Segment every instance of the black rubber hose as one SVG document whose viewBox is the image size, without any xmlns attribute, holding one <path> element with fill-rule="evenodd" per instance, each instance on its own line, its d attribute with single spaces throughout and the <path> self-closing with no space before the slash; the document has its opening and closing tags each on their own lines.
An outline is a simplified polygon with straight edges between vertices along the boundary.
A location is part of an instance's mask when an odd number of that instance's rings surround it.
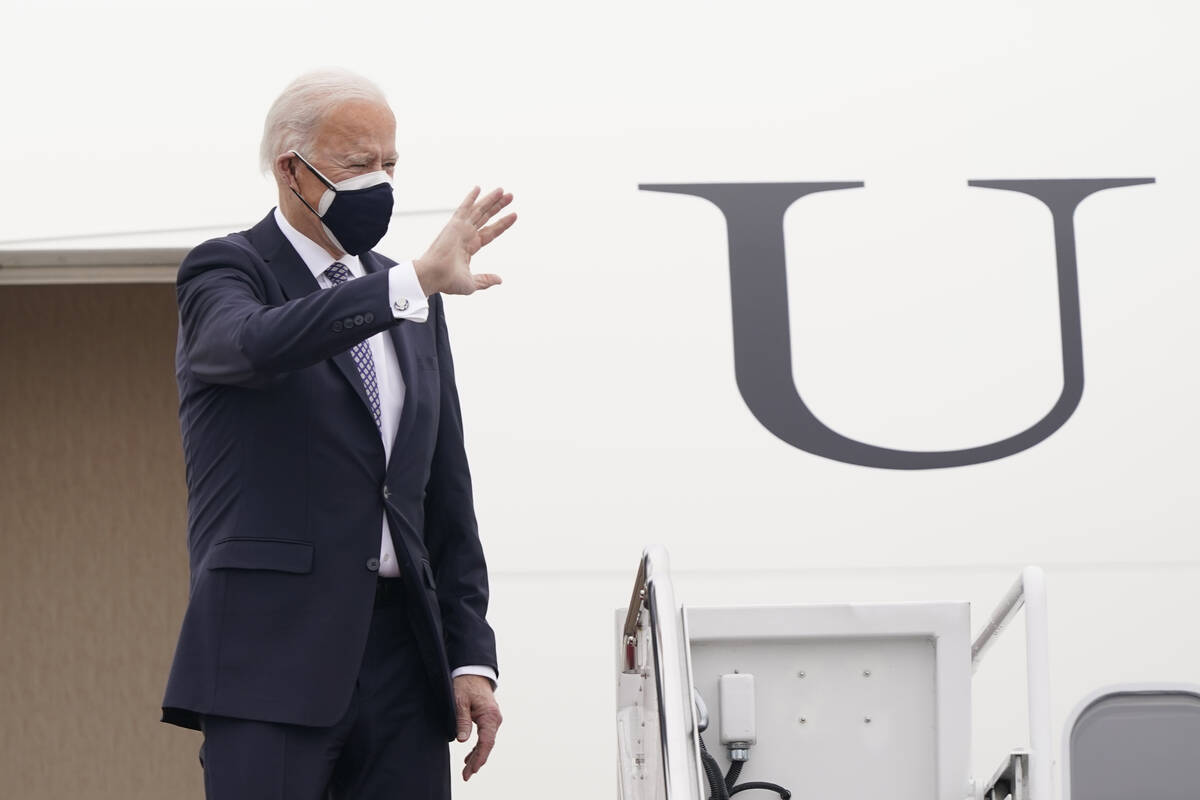
<svg viewBox="0 0 1200 800">
<path fill-rule="evenodd" d="M 760 789 L 774 792 L 778 794 L 782 800 L 790 800 L 792 793 L 788 790 L 776 784 L 767 782 L 751 781 L 735 786 L 729 792 L 730 797 L 731 796 L 740 792 L 753 789 Z"/>
<path fill-rule="evenodd" d="M 729 800 L 730 794 L 721 773 L 719 765 L 708 751 L 702 737 L 698 737 L 700 746 L 702 765 L 709 783 L 710 796 L 708 800 Z"/>
<path fill-rule="evenodd" d="M 704 769 L 709 785 L 709 796 L 708 800 L 728 800 L 729 796 L 719 771 L 719 767 L 714 759 L 710 755 L 704 754 L 702 757 Z"/>
<path fill-rule="evenodd" d="M 736 784 L 737 780 L 741 773 L 745 762 L 741 761 L 732 761 L 729 769 L 725 776 L 724 782 L 731 795 Z"/>
</svg>

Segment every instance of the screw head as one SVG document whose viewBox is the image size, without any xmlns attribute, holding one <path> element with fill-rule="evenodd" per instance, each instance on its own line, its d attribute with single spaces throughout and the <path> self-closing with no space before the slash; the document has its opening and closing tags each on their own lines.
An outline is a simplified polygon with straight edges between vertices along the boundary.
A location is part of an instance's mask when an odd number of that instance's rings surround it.
<svg viewBox="0 0 1200 800">
<path fill-rule="evenodd" d="M 868 669 L 864 670 L 863 671 L 863 676 L 866 677 L 870 677 L 872 672 Z"/>
<path fill-rule="evenodd" d="M 806 677 L 806 672 L 804 671 L 799 671 L 798 673 L 798 677 L 802 679 Z"/>
<path fill-rule="evenodd" d="M 870 716 L 866 716 L 865 718 L 864 716 L 864 721 L 866 724 L 870 724 L 872 722 L 872 718 Z"/>
<path fill-rule="evenodd" d="M 807 723 L 807 718 L 803 716 L 799 718 L 799 722 L 802 726 L 803 725 Z"/>
</svg>

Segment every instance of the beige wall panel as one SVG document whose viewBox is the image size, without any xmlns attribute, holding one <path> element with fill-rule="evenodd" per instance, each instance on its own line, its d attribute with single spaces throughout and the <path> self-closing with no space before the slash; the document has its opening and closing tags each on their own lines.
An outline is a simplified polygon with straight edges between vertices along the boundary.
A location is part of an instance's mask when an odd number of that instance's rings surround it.
<svg viewBox="0 0 1200 800">
<path fill-rule="evenodd" d="M 200 735 L 158 723 L 159 703 L 186 597 L 185 492 L 176 412 L 177 398 L 173 372 L 176 314 L 172 285 L 0 287 L 0 705 L 0 796 L 31 800 L 79 798 L 123 800 L 202 797 L 201 774 L 196 759 Z"/>
</svg>

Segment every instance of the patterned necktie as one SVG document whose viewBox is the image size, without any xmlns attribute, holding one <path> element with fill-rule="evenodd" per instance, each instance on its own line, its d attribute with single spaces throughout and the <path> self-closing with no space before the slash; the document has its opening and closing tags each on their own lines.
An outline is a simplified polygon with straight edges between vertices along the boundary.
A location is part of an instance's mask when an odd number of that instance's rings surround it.
<svg viewBox="0 0 1200 800">
<path fill-rule="evenodd" d="M 367 341 L 362 341 L 351 348 L 350 352 L 362 380 L 371 411 L 377 427 L 381 428 L 380 401 L 375 369 L 370 349 Z M 323 272 L 332 284 L 336 286 L 349 280 L 353 276 L 345 264 L 335 262 Z"/>
</svg>

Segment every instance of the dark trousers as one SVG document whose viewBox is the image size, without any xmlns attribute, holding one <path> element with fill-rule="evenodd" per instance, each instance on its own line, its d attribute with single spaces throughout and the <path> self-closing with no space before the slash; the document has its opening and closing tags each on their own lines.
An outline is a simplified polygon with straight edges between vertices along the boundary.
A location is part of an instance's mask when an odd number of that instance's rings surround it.
<svg viewBox="0 0 1200 800">
<path fill-rule="evenodd" d="M 343 718 L 331 728 L 316 728 L 211 716 L 203 717 L 204 743 L 201 752 L 207 800 L 450 800 L 448 744 L 440 723 L 442 711 L 419 657 L 409 624 L 402 592 L 390 581 L 376 601 L 368 642 L 351 702 Z"/>
</svg>

